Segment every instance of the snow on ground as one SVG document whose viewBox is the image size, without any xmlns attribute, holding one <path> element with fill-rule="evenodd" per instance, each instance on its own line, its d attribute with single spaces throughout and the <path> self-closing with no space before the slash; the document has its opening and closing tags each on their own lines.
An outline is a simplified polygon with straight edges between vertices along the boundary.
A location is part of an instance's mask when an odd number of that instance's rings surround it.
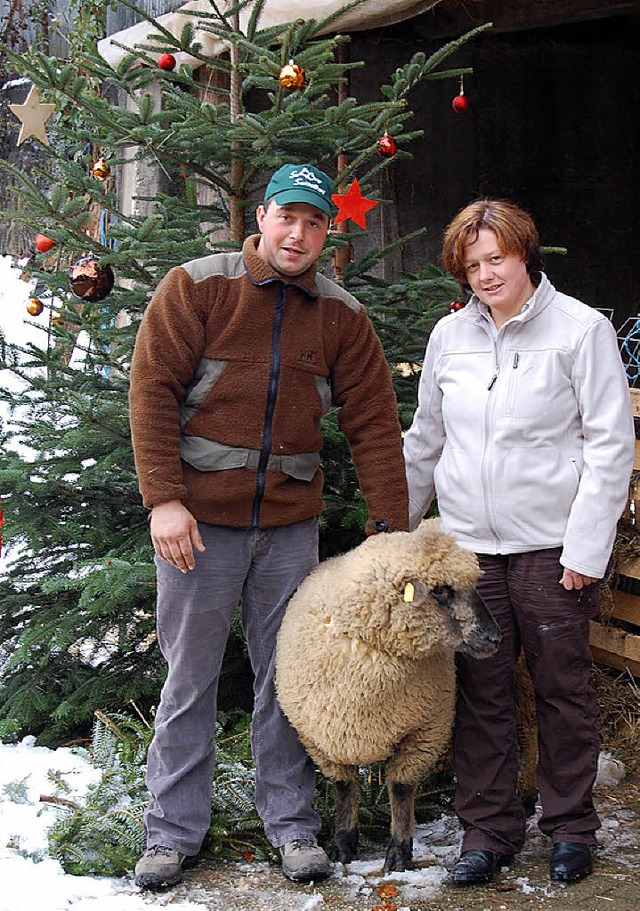
<svg viewBox="0 0 640 911">
<path fill-rule="evenodd" d="M 101 773 L 88 762 L 81 752 L 65 748 L 51 749 L 35 746 L 35 738 L 27 737 L 18 744 L 0 744 L 0 911 L 69 911 L 142 911 L 150 905 L 128 879 L 68 875 L 48 853 L 47 832 L 58 817 L 55 806 L 40 801 L 41 795 L 50 796 L 56 792 L 49 773 L 60 775 L 69 788 L 68 799 L 81 802 L 89 787 L 97 782 Z M 190 902 L 176 902 L 171 905 L 173 911 L 203 911 L 203 905 Z"/>
<path fill-rule="evenodd" d="M 87 753 L 81 749 L 59 748 L 55 750 L 36 746 L 34 737 L 29 736 L 16 744 L 0 744 L 0 911 L 144 911 L 155 905 L 167 905 L 166 893 L 144 893 L 137 889 L 130 878 L 67 875 L 48 852 L 47 831 L 58 818 L 55 806 L 40 799 L 57 793 L 51 773 L 61 778 L 69 789 L 66 798 L 81 804 L 88 789 L 99 780 L 100 772 L 90 762 Z M 434 897 L 442 888 L 447 872 L 458 856 L 461 832 L 454 816 L 444 814 L 440 818 L 418 828 L 414 842 L 414 860 L 428 865 L 403 873 L 395 873 L 390 876 L 402 889 L 403 902 L 423 901 Z M 375 895 L 376 886 L 383 881 L 380 859 L 355 861 L 343 869 L 338 864 L 331 882 L 338 882 L 353 896 Z M 172 911 L 201 911 L 210 906 L 211 894 L 195 887 L 192 900 L 181 901 L 177 894 L 170 901 Z M 252 875 L 259 878 L 268 865 L 248 865 L 238 864 L 238 887 L 253 890 Z M 619 822 L 612 818 L 604 818 L 599 840 L 604 851 L 619 837 Z M 322 889 L 313 896 L 299 894 L 299 911 L 309 911 L 323 904 Z M 519 892 L 542 894 L 539 886 L 533 887 L 525 876 L 516 881 Z M 274 894 L 273 908 L 279 907 L 279 898 Z M 616 774 L 608 763 L 607 768 L 610 775 Z M 624 770 L 617 768 L 617 781 Z M 530 820 L 531 832 L 535 827 L 535 820 Z M 409 911 L 405 904 L 397 911 Z"/>
</svg>

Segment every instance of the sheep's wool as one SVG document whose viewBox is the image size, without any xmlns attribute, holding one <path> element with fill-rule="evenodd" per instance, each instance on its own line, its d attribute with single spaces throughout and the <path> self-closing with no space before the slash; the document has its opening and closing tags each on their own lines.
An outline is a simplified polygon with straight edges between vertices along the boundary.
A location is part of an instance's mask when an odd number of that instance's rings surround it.
<svg viewBox="0 0 640 911">
<path fill-rule="evenodd" d="M 278 638 L 276 684 L 280 706 L 298 732 L 309 753 L 327 777 L 337 780 L 352 778 L 345 768 L 390 758 L 388 773 L 398 780 L 415 781 L 434 764 L 448 744 L 453 720 L 455 687 L 454 650 L 461 645 L 461 638 L 429 592 L 437 586 L 471 590 L 480 573 L 475 555 L 458 547 L 453 538 L 439 530 L 439 520 L 426 520 L 413 532 L 398 532 L 371 537 L 353 551 L 323 562 L 305 579 L 290 601 Z"/>
</svg>

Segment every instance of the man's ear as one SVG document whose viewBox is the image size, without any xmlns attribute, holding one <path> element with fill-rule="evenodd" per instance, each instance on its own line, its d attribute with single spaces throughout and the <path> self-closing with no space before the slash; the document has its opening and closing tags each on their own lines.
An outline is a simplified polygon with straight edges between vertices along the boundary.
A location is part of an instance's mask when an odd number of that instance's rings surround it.
<svg viewBox="0 0 640 911">
<path fill-rule="evenodd" d="M 262 232 L 262 224 L 264 220 L 266 213 L 265 205 L 261 204 L 256 208 L 256 218 L 258 229 Z"/>
</svg>

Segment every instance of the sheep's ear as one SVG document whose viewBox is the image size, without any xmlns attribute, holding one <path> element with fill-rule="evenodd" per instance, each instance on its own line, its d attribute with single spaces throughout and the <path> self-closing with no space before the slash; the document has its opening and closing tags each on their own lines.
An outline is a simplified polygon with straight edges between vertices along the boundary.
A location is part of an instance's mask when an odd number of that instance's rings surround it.
<svg viewBox="0 0 640 911">
<path fill-rule="evenodd" d="M 424 583 L 420 580 L 411 578 L 404 582 L 403 593 L 403 601 L 406 603 L 424 602 L 428 595 L 428 589 Z"/>
<path fill-rule="evenodd" d="M 431 594 L 440 607 L 448 609 L 453 604 L 455 597 L 455 591 L 450 585 L 440 585 L 432 588 L 431 590 Z"/>
</svg>

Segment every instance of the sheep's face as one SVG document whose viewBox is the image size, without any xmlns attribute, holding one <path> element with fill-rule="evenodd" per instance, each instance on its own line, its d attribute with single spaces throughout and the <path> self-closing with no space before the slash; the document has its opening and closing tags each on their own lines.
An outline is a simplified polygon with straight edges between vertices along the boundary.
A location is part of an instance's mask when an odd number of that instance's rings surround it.
<svg viewBox="0 0 640 911">
<path fill-rule="evenodd" d="M 319 580 L 316 603 L 325 631 L 358 655 L 368 654 L 403 660 L 422 657 L 435 649 L 451 652 L 458 650 L 481 656 L 495 653 L 500 637 L 498 626 L 475 592 L 475 585 L 480 575 L 477 557 L 471 552 L 460 548 L 453 538 L 440 530 L 439 520 L 424 520 L 416 531 L 374 536 L 346 555 L 327 561 L 310 578 Z"/>
<path fill-rule="evenodd" d="M 487 657 L 495 654 L 501 639 L 501 631 L 493 616 L 478 595 L 474 588 L 455 592 L 449 585 L 435 587 L 430 593 L 448 622 L 456 642 L 455 650 L 467 653 L 477 658 Z"/>
</svg>

